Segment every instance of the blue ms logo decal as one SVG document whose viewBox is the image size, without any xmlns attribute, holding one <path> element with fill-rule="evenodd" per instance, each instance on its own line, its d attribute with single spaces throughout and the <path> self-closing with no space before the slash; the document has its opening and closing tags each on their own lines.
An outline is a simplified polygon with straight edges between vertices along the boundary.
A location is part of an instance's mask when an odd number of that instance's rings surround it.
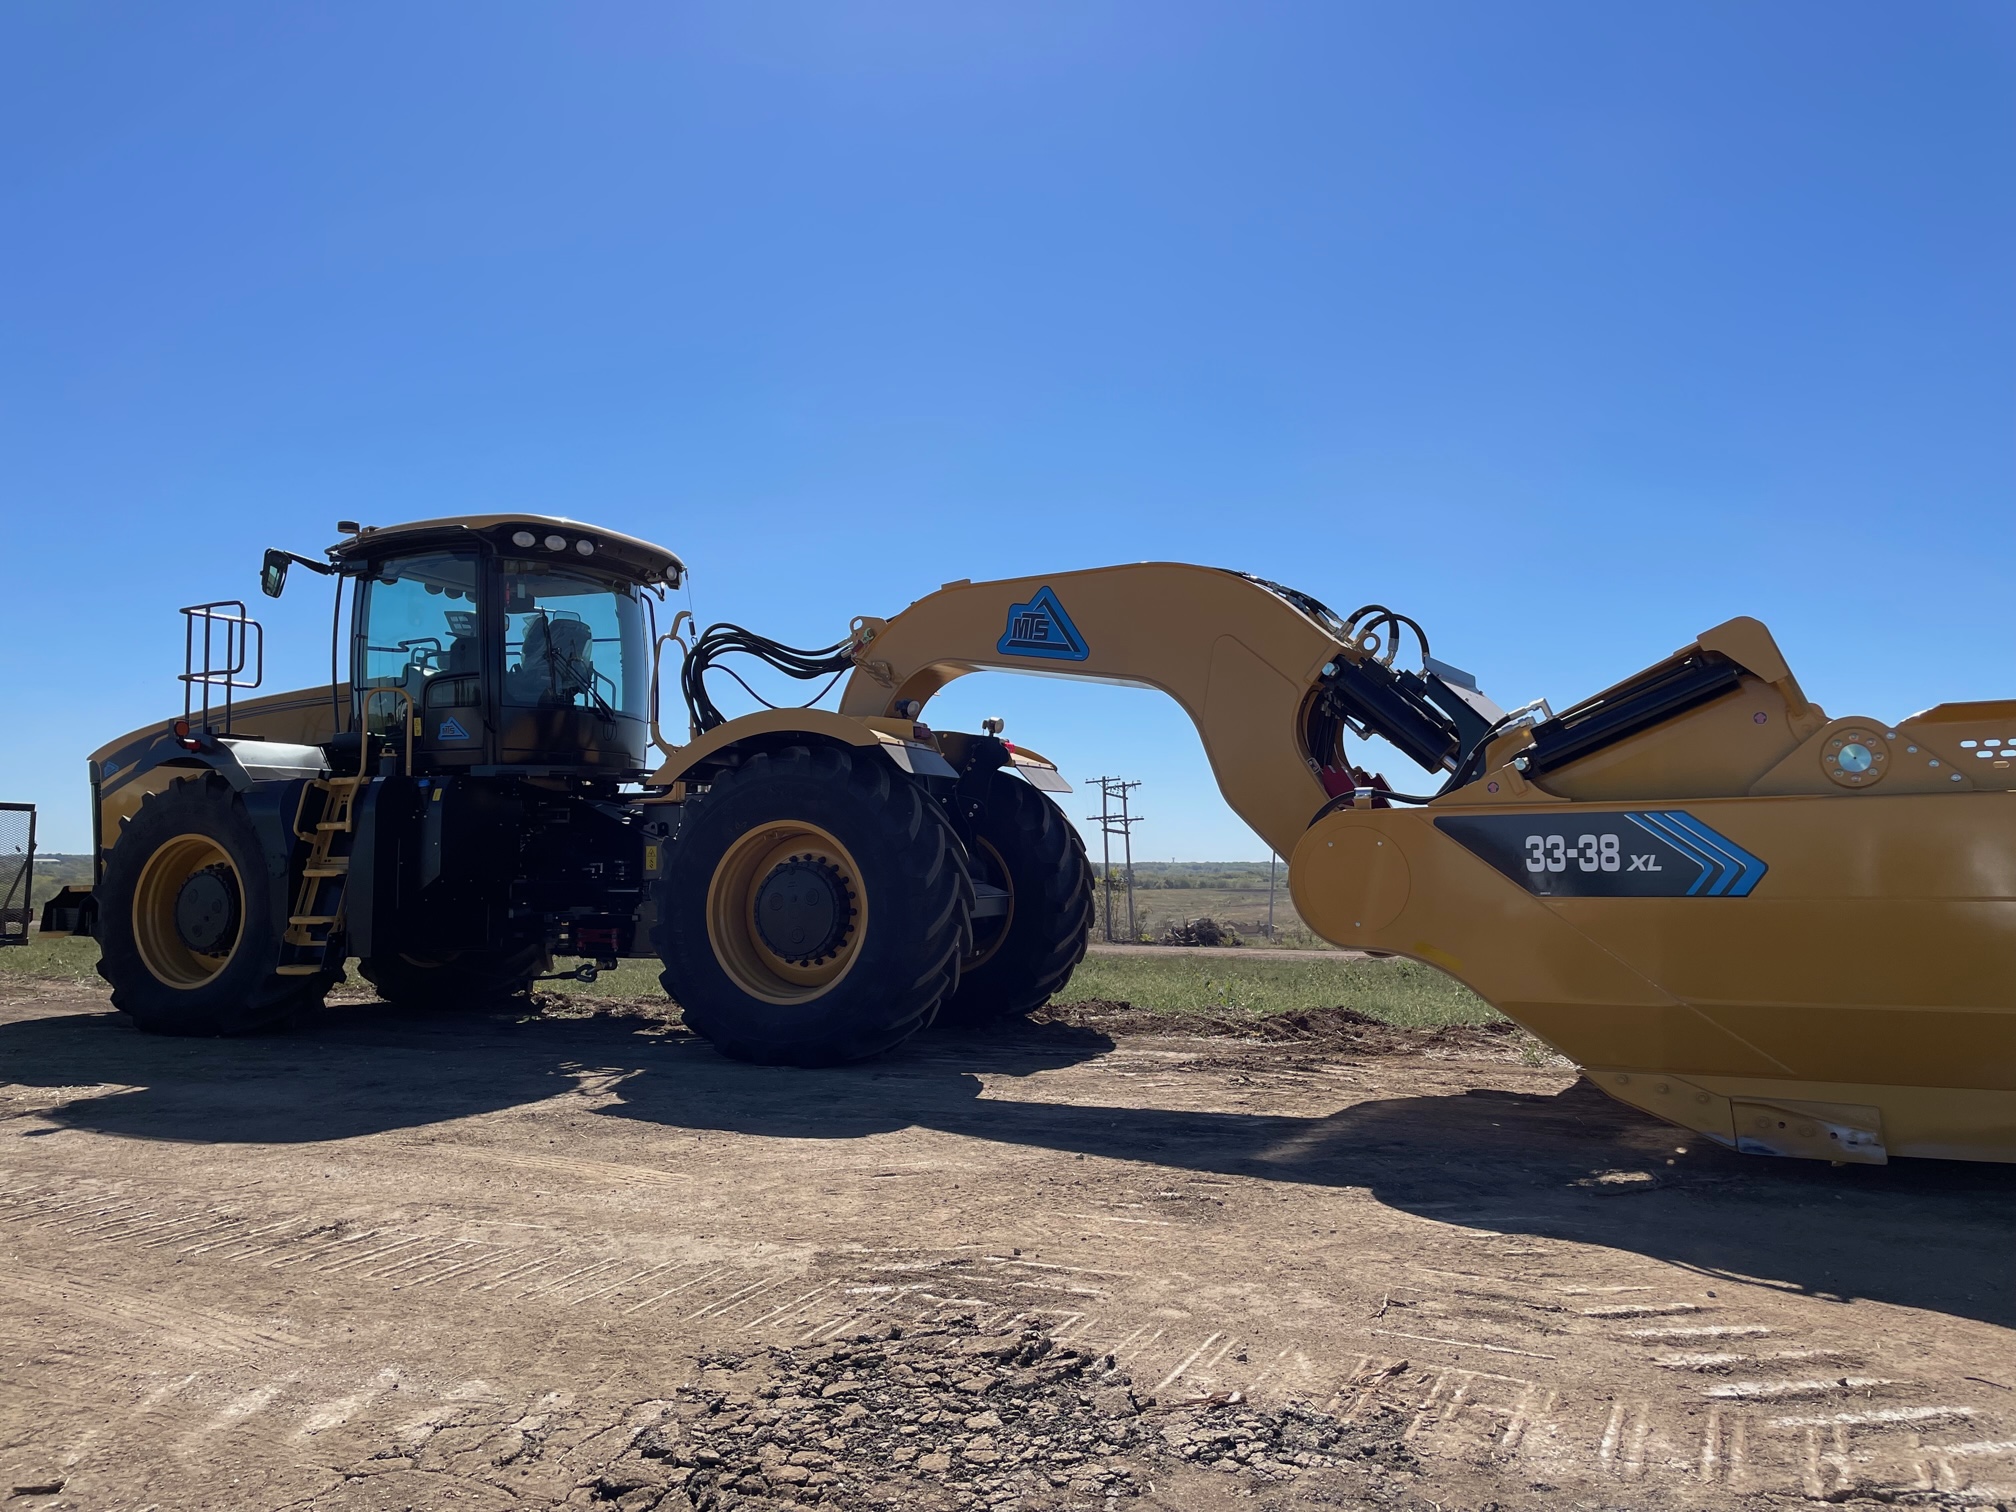
<svg viewBox="0 0 2016 1512">
<path fill-rule="evenodd" d="M 1029 602 L 1011 604 L 1004 633 L 997 643 L 997 651 L 1004 654 L 1048 659 L 1082 661 L 1089 657 L 1089 647 L 1050 587 L 1044 585 Z"/>
</svg>

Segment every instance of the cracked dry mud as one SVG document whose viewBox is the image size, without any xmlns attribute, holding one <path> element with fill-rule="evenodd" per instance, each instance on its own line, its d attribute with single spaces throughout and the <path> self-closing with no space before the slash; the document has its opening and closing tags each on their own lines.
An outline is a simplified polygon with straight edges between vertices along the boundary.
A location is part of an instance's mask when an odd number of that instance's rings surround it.
<svg viewBox="0 0 2016 1512">
<path fill-rule="evenodd" d="M 729 1064 L 651 1009 L 406 1019 L 351 1001 L 302 1034 L 226 1042 L 138 1037 L 90 991 L 13 989 L 0 1015 L 0 1498 L 19 1509 L 462 1508 L 1082 1508 L 1711 1509 L 1821 1504 L 2016 1505 L 2016 1169 L 1912 1162 L 1877 1169 L 1752 1160 L 1700 1146 L 1603 1099 L 1559 1065 L 1526 1065 L 1509 1035 L 1407 1033 L 1332 1014 L 1278 1026 L 1282 1043 L 1172 1035 L 1152 1017 L 1092 1004 L 990 1038 L 929 1037 L 871 1065 L 811 1073 Z"/>
</svg>

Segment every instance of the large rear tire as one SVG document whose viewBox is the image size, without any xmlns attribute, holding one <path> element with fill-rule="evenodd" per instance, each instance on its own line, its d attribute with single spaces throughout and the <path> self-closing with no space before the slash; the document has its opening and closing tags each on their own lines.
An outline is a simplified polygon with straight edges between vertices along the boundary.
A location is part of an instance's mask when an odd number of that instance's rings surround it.
<svg viewBox="0 0 2016 1512">
<path fill-rule="evenodd" d="M 1008 915 L 975 920 L 975 949 L 962 965 L 959 988 L 940 1010 L 941 1023 L 973 1026 L 1029 1014 L 1064 985 L 1085 953 L 1094 910 L 1094 879 L 1081 837 L 1052 799 L 1022 780 L 998 769 L 989 776 L 982 813 L 972 823 L 971 866 L 976 878 L 1009 891 Z"/>
<path fill-rule="evenodd" d="M 752 756 L 687 803 L 660 892 L 654 943 L 665 966 L 661 980 L 689 1026 L 730 1057 L 767 1064 L 830 1065 L 882 1053 L 929 1023 L 958 982 L 959 961 L 970 951 L 972 887 L 954 837 L 916 783 L 873 753 L 795 746 Z"/>
<path fill-rule="evenodd" d="M 107 862 L 99 898 L 100 975 L 111 985 L 112 1004 L 149 1032 L 191 1035 L 246 1033 L 290 1021 L 318 1007 L 336 974 L 284 975 L 277 973 L 290 894 L 283 861 L 267 857 L 247 809 L 223 778 L 210 774 L 177 780 L 165 791 L 147 796 L 126 824 Z"/>
<path fill-rule="evenodd" d="M 516 949 L 427 953 L 399 953 L 359 961 L 359 973 L 371 982 L 381 999 L 398 1007 L 416 1010 L 463 1011 L 501 1002 L 526 991 L 549 962 L 543 945 L 530 945 Z"/>
</svg>

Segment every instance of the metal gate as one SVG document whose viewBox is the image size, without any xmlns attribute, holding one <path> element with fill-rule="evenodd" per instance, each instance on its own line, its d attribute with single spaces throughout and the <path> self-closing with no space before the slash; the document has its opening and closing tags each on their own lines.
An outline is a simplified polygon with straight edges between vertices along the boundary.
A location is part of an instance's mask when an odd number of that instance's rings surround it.
<svg viewBox="0 0 2016 1512">
<path fill-rule="evenodd" d="M 31 919 L 36 810 L 33 804 L 0 803 L 0 946 L 28 943 Z"/>
</svg>

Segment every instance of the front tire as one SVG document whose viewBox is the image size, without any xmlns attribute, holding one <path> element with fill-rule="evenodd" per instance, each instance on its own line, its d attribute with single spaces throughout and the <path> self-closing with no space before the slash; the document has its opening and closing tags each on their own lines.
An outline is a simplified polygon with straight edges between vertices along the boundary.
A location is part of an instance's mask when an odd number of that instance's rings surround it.
<svg viewBox="0 0 2016 1512">
<path fill-rule="evenodd" d="M 125 826 L 106 864 L 99 905 L 100 975 L 110 984 L 112 1003 L 148 1032 L 191 1035 L 245 1033 L 288 1021 L 319 1006 L 335 973 L 278 974 L 288 903 L 284 860 L 276 876 L 243 803 L 221 776 L 179 778 L 165 791 L 147 796 Z"/>
<path fill-rule="evenodd" d="M 986 786 L 983 812 L 973 821 L 972 864 L 977 878 L 1009 891 L 1007 916 L 975 920 L 975 950 L 963 964 L 958 990 L 940 1011 L 940 1021 L 960 1026 L 976 1026 L 1028 1014 L 1041 1006 L 1066 983 L 1085 953 L 1094 911 L 1094 879 L 1081 837 L 1052 799 L 1023 780 L 997 768 Z"/>
<path fill-rule="evenodd" d="M 970 951 L 972 888 L 955 840 L 918 785 L 871 752 L 794 746 L 753 755 L 688 803 L 660 892 L 654 943 L 664 964 L 663 986 L 682 1009 L 686 1024 L 730 1057 L 761 1063 L 818 1066 L 855 1060 L 885 1051 L 929 1023 L 958 980 L 959 961 Z"/>
</svg>

